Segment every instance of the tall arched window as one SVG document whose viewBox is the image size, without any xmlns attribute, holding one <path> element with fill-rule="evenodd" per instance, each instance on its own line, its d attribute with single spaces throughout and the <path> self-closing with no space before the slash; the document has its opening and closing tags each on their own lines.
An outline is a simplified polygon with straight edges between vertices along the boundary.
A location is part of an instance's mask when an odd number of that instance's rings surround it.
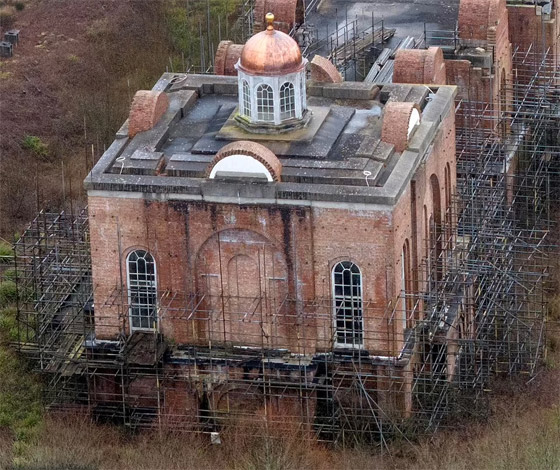
<svg viewBox="0 0 560 470">
<path fill-rule="evenodd" d="M 442 279 L 442 256 L 443 244 L 442 235 L 441 198 L 439 181 L 436 174 L 433 174 L 430 178 L 432 192 L 433 214 L 433 218 L 430 222 L 432 232 L 431 236 L 433 237 L 432 246 L 433 251 L 432 262 L 432 277 L 433 283 Z"/>
<path fill-rule="evenodd" d="M 157 322 L 157 311 L 156 307 L 157 289 L 157 283 L 156 268 L 154 260 L 151 254 L 143 250 L 137 250 L 130 253 L 127 258 L 128 295 L 131 329 L 155 329 Z"/>
<path fill-rule="evenodd" d="M 401 257 L 401 282 L 402 304 L 402 327 L 404 331 L 409 325 L 409 318 L 412 312 L 411 283 L 411 277 L 409 245 L 408 238 L 403 245 Z"/>
<path fill-rule="evenodd" d="M 332 271 L 333 299 L 335 334 L 335 340 L 336 346 L 343 347 L 359 347 L 363 346 L 363 311 L 362 288 L 362 279 L 361 272 L 358 266 L 349 261 L 342 261 L 335 265 Z"/>
<path fill-rule="evenodd" d="M 453 232 L 452 228 L 453 220 L 453 205 L 452 194 L 451 175 L 451 171 L 449 163 L 447 163 L 445 169 L 445 196 L 446 200 L 445 217 L 445 221 L 446 231 L 445 235 L 446 239 L 445 241 L 448 249 L 451 249 L 453 245 Z"/>
<path fill-rule="evenodd" d="M 260 84 L 257 89 L 257 119 L 263 121 L 274 121 L 274 106 L 273 91 L 270 86 L 265 84 Z"/>
<path fill-rule="evenodd" d="M 505 138 L 508 130 L 508 126 L 507 99 L 507 90 L 506 73 L 503 67 L 501 73 L 500 98 L 500 114 L 501 124 L 502 138 Z"/>
<path fill-rule="evenodd" d="M 281 119 L 284 120 L 296 117 L 295 116 L 295 91 L 293 83 L 289 82 L 285 82 L 280 89 L 280 103 Z"/>
<path fill-rule="evenodd" d="M 242 114 L 245 116 L 250 117 L 251 115 L 251 101 L 250 90 L 248 82 L 244 79 L 242 88 L 243 92 L 243 105 Z"/>
</svg>

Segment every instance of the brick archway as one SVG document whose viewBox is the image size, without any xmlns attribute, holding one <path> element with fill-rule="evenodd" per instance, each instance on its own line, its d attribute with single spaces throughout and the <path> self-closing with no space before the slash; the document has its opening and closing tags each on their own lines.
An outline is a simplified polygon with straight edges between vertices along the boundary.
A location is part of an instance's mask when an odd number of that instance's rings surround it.
<svg viewBox="0 0 560 470">
<path fill-rule="evenodd" d="M 409 130 L 412 114 L 415 109 L 421 117 L 420 109 L 415 103 L 409 102 L 390 102 L 385 105 L 381 140 L 386 143 L 393 144 L 397 152 L 402 152 L 408 147 L 409 137 Z"/>
<path fill-rule="evenodd" d="M 235 65 L 241 56 L 242 51 L 244 44 L 234 44 L 232 41 L 224 40 L 219 43 L 215 56 L 214 65 L 214 70 L 217 75 L 237 76 L 237 70 L 235 69 Z"/>
<path fill-rule="evenodd" d="M 446 74 L 446 68 L 442 50 L 438 47 L 431 47 L 426 50 L 404 49 L 397 52 L 394 65 L 393 83 L 438 84 L 444 85 L 447 83 Z"/>
<path fill-rule="evenodd" d="M 208 166 L 206 170 L 206 178 L 210 177 L 212 170 L 218 162 L 228 157 L 235 155 L 243 155 L 253 158 L 262 164 L 267 169 L 271 176 L 273 181 L 277 182 L 281 180 L 282 167 L 281 163 L 274 153 L 264 146 L 255 142 L 247 141 L 237 141 L 224 146 L 216 155 L 212 161 Z"/>
</svg>

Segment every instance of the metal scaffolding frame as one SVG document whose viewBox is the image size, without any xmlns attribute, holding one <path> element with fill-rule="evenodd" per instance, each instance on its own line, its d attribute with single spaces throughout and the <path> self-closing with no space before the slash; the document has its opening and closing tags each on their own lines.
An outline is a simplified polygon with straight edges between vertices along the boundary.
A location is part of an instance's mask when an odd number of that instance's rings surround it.
<svg viewBox="0 0 560 470">
<path fill-rule="evenodd" d="M 338 443 L 375 442 L 384 445 L 391 435 L 407 436 L 458 424 L 452 417 L 487 412 L 486 397 L 495 377 L 533 376 L 538 369 L 546 344 L 546 284 L 551 246 L 549 235 L 553 226 L 549 211 L 559 173 L 560 143 L 560 74 L 550 51 L 514 51 L 515 82 L 507 83 L 508 92 L 498 114 L 488 104 L 465 99 L 457 103 L 457 188 L 447 201 L 444 219 L 433 223 L 425 239 L 430 254 L 413 274 L 413 289 L 396 297 L 382 310 L 364 302 L 363 317 L 373 320 L 364 327 L 364 340 L 386 345 L 368 356 L 359 350 L 339 350 L 334 346 L 333 299 L 326 297 L 309 301 L 287 298 L 271 300 L 264 291 L 252 299 L 222 295 L 213 299 L 200 293 L 158 292 L 158 316 L 180 322 L 202 334 L 190 345 L 178 345 L 158 332 L 127 335 L 124 326 L 117 341 L 96 340 L 95 330 L 111 318 L 92 317 L 91 264 L 86 210 L 78 215 L 40 213 L 15 245 L 21 351 L 30 355 L 45 378 L 45 402 L 52 408 L 77 404 L 88 408 L 97 418 L 134 427 L 170 426 L 194 432 L 218 432 L 228 425 L 251 421 L 277 427 L 299 426 L 315 432 L 319 439 Z M 124 325 L 129 309 L 124 280 L 97 310 L 111 312 Z M 219 339 L 242 332 L 244 344 Z M 405 334 L 396 334 L 395 322 L 407 319 Z M 312 348 L 307 347 L 310 328 L 319 333 Z M 224 325 L 224 309 L 231 314 Z"/>
</svg>

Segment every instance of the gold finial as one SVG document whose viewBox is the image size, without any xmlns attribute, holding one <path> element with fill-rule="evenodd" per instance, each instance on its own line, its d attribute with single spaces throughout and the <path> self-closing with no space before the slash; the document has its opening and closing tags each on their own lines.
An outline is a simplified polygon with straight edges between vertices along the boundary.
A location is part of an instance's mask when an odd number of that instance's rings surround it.
<svg viewBox="0 0 560 470">
<path fill-rule="evenodd" d="M 270 13 L 267 13 L 265 17 L 267 24 L 267 29 L 268 31 L 272 31 L 274 28 L 273 24 L 274 22 L 274 14 L 269 12 Z"/>
</svg>

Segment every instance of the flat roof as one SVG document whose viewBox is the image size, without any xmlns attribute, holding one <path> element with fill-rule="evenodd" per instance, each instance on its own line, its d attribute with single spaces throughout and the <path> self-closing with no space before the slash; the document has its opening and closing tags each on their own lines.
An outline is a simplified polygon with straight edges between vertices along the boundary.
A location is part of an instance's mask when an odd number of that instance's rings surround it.
<svg viewBox="0 0 560 470">
<path fill-rule="evenodd" d="M 237 107 L 237 77 L 165 73 L 152 89 L 166 92 L 170 103 L 166 112 L 153 129 L 139 133 L 131 139 L 128 135 L 128 122 L 119 130 L 113 143 L 103 155 L 85 180 L 85 186 L 90 195 L 101 194 L 123 197 L 204 200 L 217 202 L 294 204 L 301 205 L 320 203 L 394 205 L 424 157 L 440 123 L 453 106 L 456 88 L 451 86 L 397 85 L 380 85 L 358 82 L 344 82 L 340 84 L 307 83 L 308 107 L 314 114 L 307 128 L 286 134 L 267 136 L 250 134 L 232 124 L 232 117 Z M 218 151 L 233 140 L 252 140 L 270 149 L 279 159 L 283 166 L 281 182 L 210 180 L 205 177 L 206 169 Z M 397 153 L 392 145 L 381 141 L 383 109 L 387 101 L 414 102 L 422 111 L 422 121 L 411 136 L 408 149 Z"/>
</svg>

